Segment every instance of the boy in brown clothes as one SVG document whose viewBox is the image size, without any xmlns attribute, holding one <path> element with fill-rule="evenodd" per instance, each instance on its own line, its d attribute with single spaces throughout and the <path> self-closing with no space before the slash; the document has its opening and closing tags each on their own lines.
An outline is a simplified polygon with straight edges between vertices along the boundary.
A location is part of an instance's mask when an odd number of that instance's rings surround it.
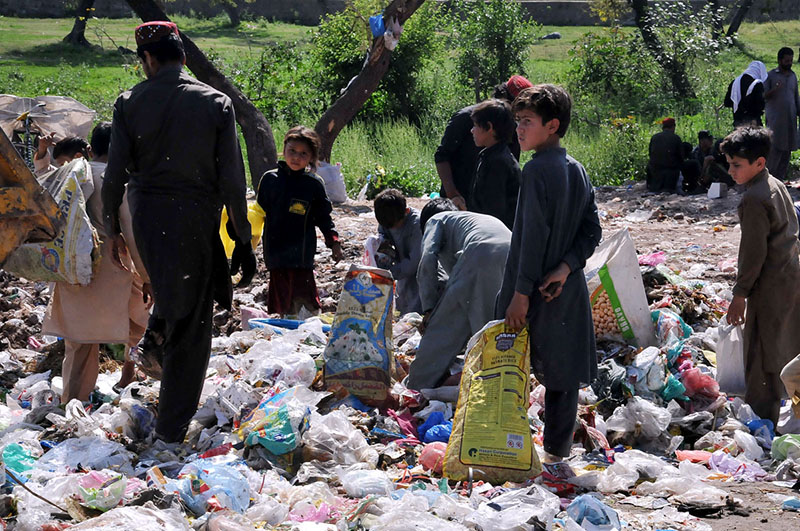
<svg viewBox="0 0 800 531">
<path fill-rule="evenodd" d="M 730 165 L 729 172 L 736 183 L 746 187 L 738 209 L 742 232 L 738 260 L 738 273 L 727 318 L 730 324 L 744 324 L 744 354 L 746 385 L 745 399 L 759 416 L 777 423 L 783 387 L 780 377 L 781 369 L 800 352 L 800 272 L 800 248 L 797 237 L 798 223 L 792 201 L 784 184 L 769 174 L 766 168 L 766 161 L 770 148 L 770 131 L 763 128 L 742 127 L 729 134 L 720 146 Z"/>
</svg>

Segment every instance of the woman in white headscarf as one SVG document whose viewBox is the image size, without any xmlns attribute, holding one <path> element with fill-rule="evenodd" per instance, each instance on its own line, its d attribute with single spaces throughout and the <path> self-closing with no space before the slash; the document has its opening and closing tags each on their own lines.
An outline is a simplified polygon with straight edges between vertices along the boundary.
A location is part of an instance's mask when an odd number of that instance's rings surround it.
<svg viewBox="0 0 800 531">
<path fill-rule="evenodd" d="M 765 64 L 760 61 L 753 61 L 742 74 L 733 80 L 729 86 L 725 99 L 724 106 L 733 108 L 734 127 L 749 125 L 762 126 L 762 117 L 765 108 L 764 87 L 763 83 L 767 77 L 767 70 Z"/>
</svg>

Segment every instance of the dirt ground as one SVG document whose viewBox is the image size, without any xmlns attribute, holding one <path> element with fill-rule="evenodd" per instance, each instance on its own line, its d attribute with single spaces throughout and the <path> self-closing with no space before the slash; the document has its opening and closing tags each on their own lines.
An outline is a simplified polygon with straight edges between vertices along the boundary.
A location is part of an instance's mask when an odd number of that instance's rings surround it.
<svg viewBox="0 0 800 531">
<path fill-rule="evenodd" d="M 741 194 L 736 190 L 730 190 L 726 198 L 711 200 L 704 195 L 686 196 L 647 193 L 642 182 L 628 187 L 602 187 L 597 189 L 596 197 L 605 237 L 625 227 L 630 231 L 640 255 L 662 251 L 666 252 L 666 264 L 674 270 L 708 282 L 719 282 L 730 285 L 735 277 L 735 266 L 740 234 L 736 210 Z M 317 280 L 324 311 L 334 312 L 344 273 L 352 262 L 360 262 L 364 240 L 378 228 L 369 202 L 352 202 L 334 208 L 334 219 L 343 244 L 346 260 L 334 265 L 329 251 L 319 242 L 316 268 Z M 782 511 L 779 504 L 767 497 L 769 493 L 792 494 L 791 490 L 767 482 L 755 483 L 715 483 L 742 502 L 738 510 L 724 510 L 720 516 L 701 520 L 716 530 L 800 529 L 800 514 Z M 0 350 L 8 348 L 26 348 L 29 337 L 40 334 L 44 307 L 48 298 L 46 285 L 17 279 L 0 271 Z M 218 312 L 214 318 L 216 334 L 229 334 L 240 329 L 238 306 L 254 302 L 266 305 L 267 274 L 260 257 L 259 272 L 250 288 L 235 291 L 235 309 L 231 312 Z M 640 514 L 647 510 L 612 502 L 623 513 Z M 427 200 L 411 199 L 409 205 L 420 209 Z M 797 190 L 790 189 L 794 199 L 800 198 Z M 58 370 L 56 359 L 50 368 Z"/>
</svg>

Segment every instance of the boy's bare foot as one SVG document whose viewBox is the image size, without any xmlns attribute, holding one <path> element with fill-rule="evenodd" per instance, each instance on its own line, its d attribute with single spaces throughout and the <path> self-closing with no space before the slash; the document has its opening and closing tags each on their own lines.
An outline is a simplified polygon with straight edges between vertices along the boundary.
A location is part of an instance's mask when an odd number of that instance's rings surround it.
<svg viewBox="0 0 800 531">
<path fill-rule="evenodd" d="M 122 368 L 122 373 L 119 382 L 114 386 L 123 389 L 129 385 L 133 381 L 135 377 L 135 365 L 133 361 L 125 361 Z"/>
</svg>

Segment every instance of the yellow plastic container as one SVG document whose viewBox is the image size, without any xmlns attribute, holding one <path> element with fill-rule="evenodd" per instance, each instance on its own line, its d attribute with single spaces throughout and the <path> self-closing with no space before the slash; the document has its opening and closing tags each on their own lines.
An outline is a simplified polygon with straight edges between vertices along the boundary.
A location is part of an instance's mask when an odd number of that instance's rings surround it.
<svg viewBox="0 0 800 531">
<path fill-rule="evenodd" d="M 252 248 L 255 251 L 260 241 L 262 235 L 266 214 L 256 201 L 248 204 L 247 218 L 250 223 L 252 236 L 251 241 Z M 225 250 L 227 257 L 231 259 L 235 245 L 234 241 L 229 237 L 226 228 L 228 217 L 225 207 L 223 207 L 221 218 L 219 234 Z"/>
</svg>

